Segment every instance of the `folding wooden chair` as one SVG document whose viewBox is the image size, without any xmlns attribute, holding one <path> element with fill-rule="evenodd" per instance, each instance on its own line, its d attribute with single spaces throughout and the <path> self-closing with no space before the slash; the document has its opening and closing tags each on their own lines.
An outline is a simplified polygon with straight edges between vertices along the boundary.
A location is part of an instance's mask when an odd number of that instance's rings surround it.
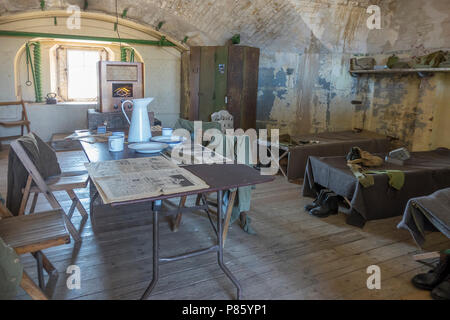
<svg viewBox="0 0 450 320">
<path fill-rule="evenodd" d="M 89 177 L 86 171 L 76 172 L 66 172 L 54 177 L 44 180 L 40 173 L 23 148 L 18 140 L 11 142 L 11 147 L 15 152 L 29 174 L 26 185 L 24 189 L 19 215 L 23 215 L 30 193 L 34 193 L 33 200 L 30 211 L 34 212 L 35 207 L 39 193 L 43 193 L 53 209 L 58 209 L 62 208 L 53 194 L 54 191 L 66 191 L 72 201 L 72 203 L 68 213 L 64 215 L 65 222 L 70 233 L 76 242 L 81 241 L 81 237 L 76 229 L 70 220 L 76 207 L 82 216 L 82 219 L 87 219 L 88 215 L 81 202 L 75 193 L 74 189 L 87 187 Z M 33 180 L 36 186 L 32 186 Z"/>
<path fill-rule="evenodd" d="M 70 243 L 70 236 L 66 228 L 64 220 L 65 214 L 61 209 L 22 216 L 13 216 L 3 203 L 0 202 L 0 237 L 20 255 L 22 254 L 31 253 L 37 261 L 38 280 L 39 284 L 38 287 L 24 270 L 20 286 L 34 299 L 41 300 L 48 300 L 47 295 L 42 291 L 45 285 L 43 269 L 51 276 L 56 270 L 41 250 L 52 247 Z"/>
<path fill-rule="evenodd" d="M 222 234 L 223 238 L 223 247 L 226 240 L 230 222 L 234 204 L 238 189 L 230 192 L 229 197 L 229 203 L 226 212 L 225 212 L 223 232 Z M 186 196 L 181 198 L 178 207 L 178 212 L 172 222 L 172 231 L 177 232 L 182 219 L 182 213 L 181 209 L 185 206 Z M 202 201 L 204 205 L 208 205 L 208 210 L 211 212 L 212 210 L 209 209 L 209 207 L 217 208 L 217 203 L 214 203 L 207 200 L 208 194 L 204 193 L 205 194 L 197 194 L 195 205 L 199 206 Z M 246 213 L 241 212 L 241 219 L 245 218 Z"/>
<path fill-rule="evenodd" d="M 226 240 L 233 207 L 237 193 L 237 189 L 229 193 L 229 203 L 225 215 L 222 235 L 223 237 L 223 247 L 225 244 L 225 240 Z M 179 199 L 180 201 L 178 206 L 178 210 L 179 210 L 172 223 L 172 231 L 174 232 L 178 231 L 180 223 L 181 223 L 182 215 L 181 209 L 185 207 L 185 204 L 188 197 L 184 196 Z M 203 194 L 199 194 L 198 193 L 195 206 L 199 206 L 201 201 L 206 205 L 212 205 L 214 208 L 214 205 L 217 207 L 217 204 L 214 204 L 207 201 L 208 194 Z M 208 206 L 208 210 L 211 211 L 209 208 Z"/>
</svg>

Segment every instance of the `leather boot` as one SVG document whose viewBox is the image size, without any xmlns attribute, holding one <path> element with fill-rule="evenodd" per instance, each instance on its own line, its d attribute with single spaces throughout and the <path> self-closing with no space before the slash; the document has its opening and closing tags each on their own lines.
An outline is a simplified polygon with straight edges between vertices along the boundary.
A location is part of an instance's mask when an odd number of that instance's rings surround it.
<svg viewBox="0 0 450 320">
<path fill-rule="evenodd" d="M 330 210 L 330 214 L 338 214 L 339 206 L 338 199 L 338 195 L 335 193 L 331 193 L 333 194 L 328 194 L 328 196 L 326 200 L 327 201 L 329 202 Z"/>
<path fill-rule="evenodd" d="M 435 269 L 431 270 L 427 273 L 418 274 L 412 278 L 412 282 L 414 286 L 420 289 L 428 290 L 432 290 L 444 280 L 450 273 L 450 255 L 446 255 L 443 260 L 439 262 Z"/>
<path fill-rule="evenodd" d="M 431 295 L 433 299 L 438 300 L 450 300 L 450 274 L 446 279 L 437 286 L 431 291 Z"/>
<path fill-rule="evenodd" d="M 331 190 L 325 188 L 320 190 L 319 194 L 312 204 L 308 204 L 304 207 L 306 211 L 309 211 L 314 208 L 318 207 L 323 203 L 324 197 L 327 193 L 331 192 Z"/>
<path fill-rule="evenodd" d="M 338 211 L 338 207 L 337 196 L 334 192 L 330 192 L 326 194 L 322 204 L 318 207 L 314 208 L 309 211 L 310 214 L 317 217 L 322 218 L 329 216 L 331 214 L 336 214 Z"/>
</svg>

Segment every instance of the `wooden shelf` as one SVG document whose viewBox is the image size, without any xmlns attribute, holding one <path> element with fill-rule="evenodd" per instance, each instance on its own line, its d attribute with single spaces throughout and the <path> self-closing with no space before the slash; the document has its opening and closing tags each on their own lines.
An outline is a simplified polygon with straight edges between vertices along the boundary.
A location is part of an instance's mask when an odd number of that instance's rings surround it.
<svg viewBox="0 0 450 320">
<path fill-rule="evenodd" d="M 353 75 L 364 74 L 403 74 L 416 73 L 420 75 L 427 74 L 431 74 L 437 72 L 450 72 L 450 68 L 418 68 L 416 69 L 391 69 L 369 70 L 352 70 L 348 71 Z"/>
</svg>

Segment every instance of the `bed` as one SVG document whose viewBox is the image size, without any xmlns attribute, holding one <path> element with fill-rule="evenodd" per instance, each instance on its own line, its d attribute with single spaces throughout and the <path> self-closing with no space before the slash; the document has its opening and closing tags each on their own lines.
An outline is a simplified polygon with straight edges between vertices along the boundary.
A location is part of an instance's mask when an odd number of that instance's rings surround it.
<svg viewBox="0 0 450 320">
<path fill-rule="evenodd" d="M 300 145 L 285 144 L 283 151 L 287 152 L 288 159 L 287 174 L 287 178 L 290 180 L 300 179 L 304 177 L 307 160 L 309 156 L 343 156 L 347 154 L 352 146 L 357 146 L 372 153 L 383 153 L 388 152 L 390 143 L 389 138 L 385 136 L 369 131 L 344 131 L 340 132 L 328 132 L 298 136 L 291 139 L 297 142 L 302 141 L 316 141 L 319 143 L 298 144 Z M 283 145 L 282 140 L 280 145 Z"/>
<path fill-rule="evenodd" d="M 404 212 L 402 221 L 396 226 L 400 229 L 405 229 L 409 231 L 418 245 L 422 247 L 425 242 L 425 231 L 431 230 L 432 231 L 438 230 L 450 239 L 450 188 L 446 188 L 437 191 L 429 195 L 410 199 L 407 204 Z"/>
<path fill-rule="evenodd" d="M 362 227 L 366 221 L 401 215 L 409 199 L 430 194 L 440 189 L 450 187 L 450 149 L 440 148 L 435 150 L 426 152 L 411 152 L 411 159 L 407 160 L 403 166 L 386 163 L 375 170 L 402 170 L 405 174 L 405 182 L 401 190 L 397 190 L 388 185 L 389 177 L 384 174 L 374 174 L 374 185 L 365 188 L 361 185 L 347 166 L 345 156 L 333 157 L 308 157 L 302 192 L 304 196 L 315 197 L 319 187 L 329 188 L 339 195 L 349 200 L 350 204 L 350 213 L 347 218 L 347 223 Z"/>
</svg>

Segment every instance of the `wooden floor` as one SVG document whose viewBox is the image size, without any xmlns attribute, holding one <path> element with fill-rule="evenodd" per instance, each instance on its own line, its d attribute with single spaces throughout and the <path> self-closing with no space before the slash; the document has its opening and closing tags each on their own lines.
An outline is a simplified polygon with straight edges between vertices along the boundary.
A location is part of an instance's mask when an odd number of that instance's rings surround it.
<svg viewBox="0 0 450 320">
<path fill-rule="evenodd" d="M 429 299 L 429 292 L 415 289 L 410 282 L 411 276 L 428 269 L 412 259 L 412 255 L 419 252 L 408 232 L 395 228 L 401 217 L 368 222 L 363 229 L 346 225 L 343 213 L 323 219 L 312 217 L 303 210 L 303 206 L 312 200 L 300 197 L 301 186 L 289 183 L 280 176 L 270 184 L 257 186 L 252 195 L 251 225 L 258 234 L 252 236 L 244 232 L 236 222 L 229 231 L 225 252 L 225 262 L 243 285 L 243 299 Z M 152 226 L 151 217 L 145 204 L 133 207 L 121 208 L 100 207 L 96 213 L 94 232 L 89 220 L 83 227 L 81 247 L 71 244 L 46 250 L 46 254 L 57 268 L 60 277 L 51 280 L 47 291 L 53 299 L 139 299 L 151 279 L 152 271 Z M 231 299 L 235 297 L 234 287 L 217 266 L 214 253 L 185 260 L 163 264 L 160 269 L 160 279 L 150 299 Z M 166 220 L 161 222 L 161 251 L 163 255 L 171 255 L 209 246 L 214 238 L 214 234 L 205 215 L 199 212 L 194 214 L 185 214 L 179 232 L 172 233 Z M 59 153 L 62 169 L 75 165 L 83 169 L 82 163 L 87 161 L 81 151 Z M 381 268 L 381 290 L 367 290 L 367 267 L 375 264 Z M 450 241 L 436 231 L 427 237 L 426 250 L 437 250 L 450 248 Z M 69 290 L 66 285 L 67 277 L 66 270 L 69 265 L 78 265 L 81 271 L 81 288 Z M 1 194 L 6 195 L 7 154 L 5 150 L 0 152 Z M 23 256 L 22 260 L 28 273 L 36 280 L 35 261 L 31 256 Z M 77 191 L 87 209 L 89 201 L 87 189 Z M 69 206 L 69 198 L 61 193 L 56 195 L 67 210 Z M 44 199 L 40 196 L 37 209 L 42 210 L 49 208 Z M 80 216 L 77 210 L 73 220 L 78 228 L 80 222 Z M 17 299 L 30 299 L 24 292 L 20 290 Z"/>
</svg>

